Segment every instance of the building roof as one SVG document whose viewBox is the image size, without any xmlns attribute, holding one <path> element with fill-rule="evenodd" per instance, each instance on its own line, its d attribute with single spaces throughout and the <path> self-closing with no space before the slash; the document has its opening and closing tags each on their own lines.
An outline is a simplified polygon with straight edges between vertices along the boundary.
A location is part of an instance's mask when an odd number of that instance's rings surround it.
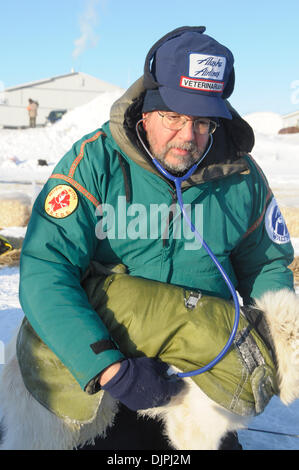
<svg viewBox="0 0 299 470">
<path fill-rule="evenodd" d="M 71 73 L 60 75 L 45 79 L 43 79 L 15 86 L 7 88 L 3 91 L 8 92 L 10 92 L 26 88 L 30 88 L 36 86 L 37 86 L 48 83 L 53 82 L 60 79 L 77 75 L 82 75 L 87 76 L 87 74 L 80 72 L 71 72 Z M 107 82 L 105 82 L 101 80 L 96 77 L 91 77 L 94 78 L 100 82 L 105 86 L 106 85 L 110 87 L 121 88 L 116 85 L 111 84 Z"/>
<path fill-rule="evenodd" d="M 297 111 L 283 115 L 282 117 L 283 119 L 288 118 L 294 117 L 298 115 L 299 117 L 299 110 L 297 110 Z"/>
<path fill-rule="evenodd" d="M 13 91 L 34 86 L 40 85 L 45 83 L 52 82 L 58 79 L 63 78 L 70 76 L 76 75 L 79 73 L 77 72 L 70 72 L 72 73 L 56 76 L 50 78 L 38 80 L 36 81 L 30 82 L 23 84 L 11 87 L 5 89 L 5 91 Z"/>
</svg>

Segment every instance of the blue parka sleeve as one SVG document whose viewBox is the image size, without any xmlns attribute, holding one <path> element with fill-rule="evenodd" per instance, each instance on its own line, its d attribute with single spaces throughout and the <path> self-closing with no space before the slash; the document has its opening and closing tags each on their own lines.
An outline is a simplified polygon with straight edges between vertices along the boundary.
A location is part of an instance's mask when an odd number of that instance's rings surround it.
<svg viewBox="0 0 299 470">
<path fill-rule="evenodd" d="M 108 344 L 114 344 L 105 326 L 97 314 L 91 307 L 80 281 L 92 258 L 99 240 L 95 236 L 96 217 L 94 204 L 72 184 L 72 190 L 76 191 L 78 202 L 76 209 L 67 216 L 60 218 L 49 215 L 45 209 L 45 202 L 50 191 L 62 184 L 62 190 L 70 187 L 69 181 L 51 177 L 41 192 L 34 205 L 22 250 L 20 268 L 20 301 L 24 312 L 30 323 L 39 336 L 67 367 L 83 389 L 96 376 L 109 365 L 124 357 L 117 347 L 105 350 L 97 354 L 91 346 L 103 340 L 109 340 Z M 66 175 L 71 162 L 80 151 L 80 144 L 75 145 L 72 150 L 63 158 L 54 171 L 58 175 Z M 76 176 L 81 188 L 92 188 L 95 193 L 95 187 L 91 176 L 89 182 L 84 179 L 84 166 Z M 84 164 L 88 167 L 88 154 Z M 91 145 L 101 145 L 97 142 Z"/>
</svg>

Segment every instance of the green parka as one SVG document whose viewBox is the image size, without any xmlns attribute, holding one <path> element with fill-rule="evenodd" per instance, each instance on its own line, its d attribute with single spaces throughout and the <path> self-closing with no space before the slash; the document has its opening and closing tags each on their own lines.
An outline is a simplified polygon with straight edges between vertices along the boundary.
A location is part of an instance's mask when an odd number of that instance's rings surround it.
<svg viewBox="0 0 299 470">
<path fill-rule="evenodd" d="M 177 285 L 188 289 L 199 290 L 208 295 L 229 299 L 230 293 L 218 270 L 206 252 L 186 229 L 178 210 L 174 188 L 151 164 L 138 146 L 134 130 L 135 123 L 140 116 L 143 88 L 141 78 L 112 107 L 110 121 L 100 129 L 82 138 L 60 161 L 35 202 L 22 251 L 20 277 L 20 301 L 25 314 L 35 331 L 65 365 L 83 388 L 105 368 L 123 357 L 100 318 L 91 306 L 80 282 L 91 261 L 95 260 L 104 265 L 123 263 L 130 275 Z M 223 120 L 216 132 L 213 146 L 202 166 L 183 186 L 183 199 L 197 228 L 226 271 L 245 302 L 260 296 L 266 291 L 293 287 L 293 276 L 287 266 L 293 261 L 293 250 L 287 233 L 276 241 L 274 227 L 271 234 L 272 213 L 267 208 L 276 207 L 273 195 L 261 170 L 248 154 L 253 145 L 253 134 L 251 129 L 233 109 L 233 121 Z M 58 197 L 68 188 L 72 189 L 64 200 Z M 61 199 L 66 208 L 65 212 L 56 209 L 63 206 Z"/>
</svg>

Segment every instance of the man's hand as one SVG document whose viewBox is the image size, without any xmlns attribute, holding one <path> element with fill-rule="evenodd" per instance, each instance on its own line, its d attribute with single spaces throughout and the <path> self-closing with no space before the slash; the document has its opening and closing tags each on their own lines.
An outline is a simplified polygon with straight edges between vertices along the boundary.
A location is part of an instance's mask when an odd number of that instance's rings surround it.
<svg viewBox="0 0 299 470">
<path fill-rule="evenodd" d="M 170 377 L 166 375 L 167 370 L 169 366 L 162 361 L 146 357 L 129 359 L 113 364 L 103 372 L 100 378 L 100 382 L 102 389 L 109 392 L 112 397 L 120 401 L 133 411 L 166 405 L 170 401 L 171 397 L 178 394 L 184 386 L 184 381 L 175 376 Z"/>
</svg>

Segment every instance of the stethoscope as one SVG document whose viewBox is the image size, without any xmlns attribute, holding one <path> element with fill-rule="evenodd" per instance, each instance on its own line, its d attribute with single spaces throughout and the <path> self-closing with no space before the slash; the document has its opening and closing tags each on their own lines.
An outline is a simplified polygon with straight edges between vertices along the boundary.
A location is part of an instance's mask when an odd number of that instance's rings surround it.
<svg viewBox="0 0 299 470">
<path fill-rule="evenodd" d="M 215 256 L 196 229 L 194 225 L 188 216 L 184 207 L 182 196 L 181 183 L 191 177 L 211 149 L 213 142 L 213 137 L 210 133 L 210 140 L 207 148 L 200 160 L 189 169 L 187 173 L 182 176 L 175 176 L 168 172 L 151 153 L 143 141 L 140 134 L 138 127 L 143 120 L 141 118 L 136 125 L 136 132 L 140 142 L 148 155 L 149 155 L 153 163 L 159 172 L 169 180 L 173 182 L 175 185 L 179 206 L 184 218 L 188 224 L 195 236 L 206 250 L 220 272 L 232 295 L 235 307 L 235 315 L 233 327 L 227 343 L 215 358 L 206 365 L 199 369 L 185 373 L 181 372 L 176 374 L 180 377 L 188 377 L 201 374 L 209 370 L 217 364 L 226 354 L 230 348 L 234 340 L 238 328 L 240 313 L 240 307 L 237 293 L 225 270 Z"/>
</svg>

